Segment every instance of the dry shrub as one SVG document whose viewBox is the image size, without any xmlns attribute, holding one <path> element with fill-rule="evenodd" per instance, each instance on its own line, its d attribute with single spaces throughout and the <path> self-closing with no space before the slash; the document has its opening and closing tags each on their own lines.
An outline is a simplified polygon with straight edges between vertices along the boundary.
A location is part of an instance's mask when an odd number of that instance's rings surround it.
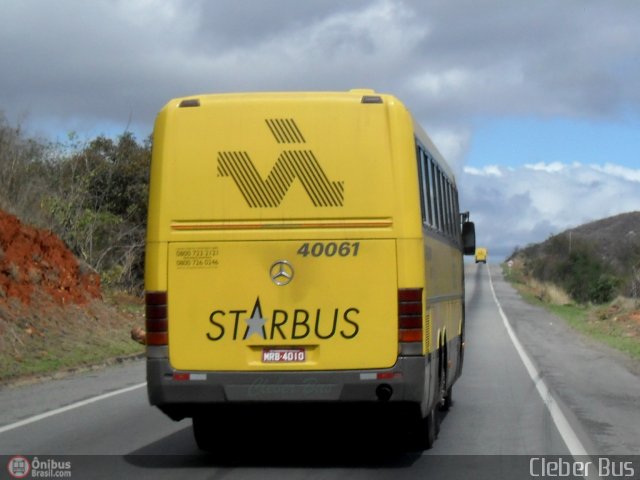
<svg viewBox="0 0 640 480">
<path fill-rule="evenodd" d="M 538 299 L 546 303 L 557 305 L 568 305 L 574 303 L 568 293 L 560 287 L 554 284 L 546 282 L 541 282 L 531 278 L 528 283 L 534 294 Z"/>
</svg>

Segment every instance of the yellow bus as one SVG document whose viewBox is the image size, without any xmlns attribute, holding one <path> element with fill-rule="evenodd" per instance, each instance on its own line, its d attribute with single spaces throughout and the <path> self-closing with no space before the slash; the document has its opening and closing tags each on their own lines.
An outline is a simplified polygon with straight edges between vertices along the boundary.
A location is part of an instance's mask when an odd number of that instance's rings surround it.
<svg viewBox="0 0 640 480">
<path fill-rule="evenodd" d="M 488 252 L 486 248 L 482 247 L 477 247 L 475 253 L 475 263 L 480 263 L 486 264 L 488 255 Z"/>
<path fill-rule="evenodd" d="M 240 406 L 281 406 L 313 409 L 326 405 L 376 405 L 410 420 L 406 435 L 416 437 L 424 448 L 430 448 L 438 431 L 436 409 L 450 407 L 453 384 L 461 373 L 464 341 L 464 287 L 462 255 L 475 252 L 474 225 L 460 212 L 454 175 L 431 141 L 398 98 L 364 89 L 346 92 L 214 94 L 173 99 L 159 112 L 154 129 L 145 270 L 148 392 L 150 403 L 175 420 L 191 416 L 196 442 L 202 450 L 215 450 L 224 440 L 230 412 Z"/>
</svg>

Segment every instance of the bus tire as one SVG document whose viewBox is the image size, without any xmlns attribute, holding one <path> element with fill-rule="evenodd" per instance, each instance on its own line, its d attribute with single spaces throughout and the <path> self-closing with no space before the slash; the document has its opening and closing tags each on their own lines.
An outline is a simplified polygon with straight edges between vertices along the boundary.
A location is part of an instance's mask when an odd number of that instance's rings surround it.
<svg viewBox="0 0 640 480">
<path fill-rule="evenodd" d="M 415 425 L 415 429 L 410 437 L 410 447 L 419 450 L 427 450 L 431 449 L 438 435 L 438 427 L 437 423 L 438 419 L 437 408 L 435 405 L 424 418 L 418 418 Z"/>
<path fill-rule="evenodd" d="M 221 429 L 226 430 L 219 420 L 217 423 L 213 417 L 205 415 L 193 416 L 193 430 L 195 442 L 200 450 L 210 453 L 219 452 L 225 448 L 227 442 L 224 442 L 225 436 Z"/>
<path fill-rule="evenodd" d="M 438 416 L 436 412 L 437 409 L 434 406 L 424 419 L 422 419 L 422 446 L 424 450 L 431 449 L 437 437 L 439 428 L 438 427 Z"/>
<path fill-rule="evenodd" d="M 448 366 L 448 355 L 446 346 L 441 348 L 441 353 L 439 363 L 439 372 L 438 376 L 439 388 L 438 396 L 439 394 L 438 409 L 440 411 L 446 411 L 450 408 L 451 404 L 449 399 L 452 391 L 452 385 L 447 389 L 448 376 L 449 374 L 447 366 Z"/>
<path fill-rule="evenodd" d="M 453 405 L 452 390 L 453 386 L 450 386 L 446 393 L 440 406 L 440 410 L 444 412 L 448 411 L 451 407 Z"/>
</svg>

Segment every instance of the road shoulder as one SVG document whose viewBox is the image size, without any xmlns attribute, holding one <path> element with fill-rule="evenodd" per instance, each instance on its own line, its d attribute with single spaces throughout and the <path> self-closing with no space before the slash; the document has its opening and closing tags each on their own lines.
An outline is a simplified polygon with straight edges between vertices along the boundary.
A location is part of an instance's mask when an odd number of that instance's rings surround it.
<svg viewBox="0 0 640 480">
<path fill-rule="evenodd" d="M 536 365 L 548 386 L 578 421 L 591 440 L 592 446 L 584 445 L 595 454 L 620 455 L 633 455 L 640 451 L 640 438 L 636 432 L 640 423 L 640 411 L 637 407 L 637 400 L 640 396 L 640 365 L 632 359 L 575 331 L 561 319 L 541 308 L 528 304 L 509 283 L 504 280 L 499 266 L 490 266 L 496 294 L 516 334 Z"/>
<path fill-rule="evenodd" d="M 135 385 L 145 381 L 145 359 L 136 358 L 118 364 L 90 370 L 72 373 L 59 378 L 51 377 L 39 379 L 35 382 L 29 383 L 6 385 L 0 389 L 0 427 L 40 414 L 113 391 Z"/>
</svg>

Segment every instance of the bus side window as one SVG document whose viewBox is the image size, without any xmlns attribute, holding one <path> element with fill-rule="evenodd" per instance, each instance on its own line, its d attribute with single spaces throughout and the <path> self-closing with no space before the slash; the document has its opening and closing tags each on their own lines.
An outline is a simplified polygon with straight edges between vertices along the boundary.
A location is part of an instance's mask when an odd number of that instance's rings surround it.
<svg viewBox="0 0 640 480">
<path fill-rule="evenodd" d="M 419 145 L 416 145 L 416 150 L 418 165 L 419 180 L 420 194 L 420 204 L 422 216 L 422 220 L 423 224 L 428 222 L 428 214 L 426 198 L 427 196 L 427 187 L 426 170 L 424 162 L 424 153 L 422 149 Z"/>
<path fill-rule="evenodd" d="M 430 178 L 430 158 L 426 152 L 423 152 L 423 161 L 425 172 L 426 177 L 425 181 L 426 188 L 427 216 L 429 225 L 433 226 L 434 221 L 432 192 L 432 188 Z"/>
<path fill-rule="evenodd" d="M 441 206 L 439 202 L 439 190 L 437 178 L 438 178 L 438 170 L 434 160 L 430 157 L 430 178 L 432 189 L 432 194 L 434 209 L 434 220 L 433 225 L 438 231 L 441 227 L 440 219 L 441 213 Z"/>
</svg>

